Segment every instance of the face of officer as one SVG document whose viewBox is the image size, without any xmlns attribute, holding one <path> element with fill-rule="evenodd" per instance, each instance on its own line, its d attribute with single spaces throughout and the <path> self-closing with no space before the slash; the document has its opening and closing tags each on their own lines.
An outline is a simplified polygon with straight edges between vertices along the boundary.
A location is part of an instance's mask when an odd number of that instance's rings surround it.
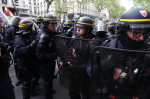
<svg viewBox="0 0 150 99">
<path fill-rule="evenodd" d="M 85 28 L 77 26 L 77 36 L 80 36 L 80 38 L 83 38 L 85 33 Z"/>
<path fill-rule="evenodd" d="M 136 41 L 141 41 L 145 40 L 145 39 L 147 36 L 149 32 L 148 30 L 142 29 L 129 29 L 131 30 L 127 31 L 127 35 L 132 39 Z"/>
<path fill-rule="evenodd" d="M 48 29 L 52 31 L 56 31 L 55 30 L 57 26 L 57 23 L 49 23 L 48 25 Z"/>
</svg>

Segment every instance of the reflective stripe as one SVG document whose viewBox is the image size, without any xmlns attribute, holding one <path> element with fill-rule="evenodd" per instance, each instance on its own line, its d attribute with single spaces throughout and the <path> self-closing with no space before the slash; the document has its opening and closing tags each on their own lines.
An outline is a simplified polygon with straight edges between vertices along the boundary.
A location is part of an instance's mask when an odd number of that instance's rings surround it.
<svg viewBox="0 0 150 99">
<path fill-rule="evenodd" d="M 129 22 L 142 22 L 145 21 L 143 22 L 150 21 L 150 19 L 120 19 L 120 21 Z"/>
<path fill-rule="evenodd" d="M 108 27 L 114 26 L 118 26 L 116 25 L 108 25 Z"/>
<path fill-rule="evenodd" d="M 45 20 L 58 20 L 55 18 L 42 18 Z"/>
<path fill-rule="evenodd" d="M 77 19 L 72 19 L 75 20 L 79 20 Z"/>
<path fill-rule="evenodd" d="M 70 22 L 64 22 L 64 24 L 73 24 Z"/>
<path fill-rule="evenodd" d="M 42 18 L 38 18 L 36 19 L 40 19 Z"/>
<path fill-rule="evenodd" d="M 25 24 L 20 24 L 19 27 L 25 27 L 26 25 L 33 24 L 31 23 L 27 23 Z"/>
<path fill-rule="evenodd" d="M 85 23 L 77 21 L 79 22 L 76 22 L 81 24 L 88 25 L 94 25 L 90 23 Z"/>
</svg>

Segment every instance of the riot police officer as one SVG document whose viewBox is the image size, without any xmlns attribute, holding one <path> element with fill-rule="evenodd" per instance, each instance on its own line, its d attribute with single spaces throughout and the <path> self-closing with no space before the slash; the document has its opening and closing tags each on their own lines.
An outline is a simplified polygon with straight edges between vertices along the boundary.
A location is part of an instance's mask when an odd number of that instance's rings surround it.
<svg viewBox="0 0 150 99">
<path fill-rule="evenodd" d="M 95 38 L 95 35 L 92 33 L 93 29 L 93 22 L 91 18 L 87 17 L 80 17 L 79 20 L 78 20 L 76 25 L 77 29 L 76 33 L 77 37 L 81 38 L 82 39 L 91 39 Z"/>
<path fill-rule="evenodd" d="M 13 16 L 11 23 L 12 21 L 12 26 L 11 24 L 12 27 L 8 29 L 7 30 L 5 34 L 5 42 L 9 44 L 11 46 L 13 46 L 13 40 L 16 34 L 16 33 L 19 29 L 19 23 L 21 19 L 19 16 Z"/>
<path fill-rule="evenodd" d="M 106 36 L 107 30 L 107 26 L 105 21 L 103 20 L 98 20 L 95 25 L 95 27 L 94 31 L 97 39 L 106 38 L 107 38 L 107 34 Z"/>
<path fill-rule="evenodd" d="M 75 43 L 75 48 L 70 48 L 70 51 L 68 52 L 72 52 L 68 55 L 67 56 L 67 60 L 65 61 L 69 61 L 67 63 L 69 62 L 68 67 L 70 67 L 69 71 L 70 70 L 71 71 L 70 75 L 69 84 L 69 95 L 71 99 L 90 99 L 90 78 L 86 75 L 85 68 L 86 68 L 85 64 L 82 64 L 82 60 L 86 60 L 85 59 L 85 55 L 86 57 L 87 58 L 91 57 L 90 56 L 88 52 L 89 52 L 88 48 L 84 53 L 80 53 L 83 52 L 79 50 L 82 50 L 78 47 L 80 46 L 81 46 L 81 45 L 77 43 L 76 45 Z M 93 22 L 91 18 L 87 17 L 80 17 L 78 21 L 77 22 L 76 27 L 77 25 L 77 29 L 76 33 L 75 38 L 86 39 L 94 39 L 95 37 L 96 36 L 92 33 L 93 29 Z M 59 61 L 59 64 L 61 68 L 64 63 L 64 65 L 66 64 L 64 60 L 63 62 L 64 59 L 61 59 L 60 63 Z M 90 62 L 88 60 L 91 60 L 89 59 L 87 60 L 86 61 Z M 77 60 L 80 59 L 81 59 L 81 61 Z M 81 63 L 80 65 L 78 64 Z M 71 63 L 71 67 L 70 65 Z"/>
<path fill-rule="evenodd" d="M 53 44 L 54 40 L 53 42 L 54 35 L 58 35 L 57 34 L 55 31 L 57 25 L 57 21 L 58 22 L 56 17 L 53 13 L 49 13 L 45 15 L 43 19 L 44 19 L 44 25 L 40 30 L 36 38 L 36 42 L 38 42 L 37 47 L 36 55 L 39 62 L 41 73 L 41 75 L 44 81 L 44 89 L 45 99 L 52 99 L 52 95 L 53 89 L 52 91 L 53 86 L 53 82 L 55 66 L 56 54 L 54 47 L 54 42 Z"/>
<path fill-rule="evenodd" d="M 72 37 L 73 33 L 72 35 L 72 32 L 68 32 L 68 31 L 73 25 L 72 26 L 72 21 L 68 19 L 68 20 L 65 21 L 63 25 L 63 32 L 62 30 L 63 35 L 62 33 L 63 36 Z"/>
<path fill-rule="evenodd" d="M 143 49 L 149 47 L 147 46 L 146 45 L 144 41 L 146 40 L 146 39 L 149 33 L 149 21 L 146 19 L 149 19 L 150 15 L 150 14 L 147 10 L 138 8 L 134 8 L 136 9 L 132 9 L 124 13 L 121 17 L 120 22 L 118 28 L 118 32 L 120 35 L 118 38 L 111 40 L 112 41 L 105 46 L 109 46 L 116 45 L 116 47 L 120 48 L 133 49 Z M 135 14 L 130 14 L 133 13 Z"/>
<path fill-rule="evenodd" d="M 16 37 L 15 35 L 14 44 L 14 54 L 13 52 L 15 59 L 16 57 L 17 63 L 18 64 L 19 64 L 17 68 L 21 71 L 22 71 L 21 78 L 23 86 L 22 90 L 23 98 L 24 99 L 30 99 L 30 93 L 31 85 L 32 75 L 34 63 L 35 53 L 34 54 L 35 50 L 34 52 L 36 46 L 35 45 L 35 41 L 33 40 L 32 33 L 33 33 L 32 28 L 33 24 L 32 21 L 31 21 L 27 19 L 20 21 L 19 26 L 19 32 L 18 30 Z"/>
<path fill-rule="evenodd" d="M 108 30 L 107 34 L 106 34 L 108 39 L 112 39 L 117 37 L 119 35 L 116 33 L 117 27 L 117 22 L 109 22 L 107 25 Z"/>
<path fill-rule="evenodd" d="M 11 50 L 12 54 L 13 52 L 13 44 L 16 33 L 19 29 L 19 23 L 21 19 L 19 16 L 13 16 L 12 21 L 11 19 L 12 25 L 11 24 L 12 27 L 6 30 L 8 31 L 5 32 L 5 36 L 4 39 L 5 43 L 8 43 L 11 47 L 12 52 Z M 21 81 L 19 77 L 19 71 L 17 69 L 16 59 L 14 57 L 14 66 L 17 80 L 16 82 L 16 86 L 20 85 L 21 83 Z"/>
<path fill-rule="evenodd" d="M 119 30 L 117 31 L 121 34 L 120 35 L 119 37 L 112 40 L 105 45 L 108 47 L 124 49 L 137 50 L 147 49 L 149 46 L 148 47 L 146 43 L 145 45 L 145 41 L 150 31 L 150 12 L 144 9 L 138 8 L 133 8 L 133 9 L 126 11 L 128 12 L 123 13 L 120 19 Z M 113 92 L 109 90 L 109 93 L 113 93 L 114 97 L 115 97 L 118 99 L 125 99 L 126 96 L 126 99 L 130 99 L 134 97 L 136 99 L 149 99 L 149 89 L 149 85 L 143 85 L 143 79 L 149 79 L 149 75 L 149 74 L 146 76 L 139 76 L 139 74 L 134 75 L 135 77 L 133 78 L 135 81 L 133 85 L 133 83 L 131 84 L 127 83 L 128 81 L 127 75 L 122 81 L 122 85 L 121 83 L 117 89 L 117 87 L 112 90 L 115 90 L 120 89 L 120 94 L 117 90 Z M 140 67 L 136 66 L 143 62 L 144 56 L 139 54 L 135 56 L 137 57 L 135 59 L 134 57 L 134 62 L 132 64 L 135 62 L 134 67 L 140 68 L 143 65 L 140 65 Z M 139 72 L 141 73 L 145 73 L 149 72 L 146 66 L 144 69 L 139 69 L 138 73 Z M 125 72 L 125 70 L 124 69 L 128 67 L 121 67 L 121 66 L 117 68 L 123 72 Z M 130 87 L 131 93 L 127 92 L 129 91 L 128 87 L 124 87 L 123 83 L 124 84 L 129 86 L 133 86 L 134 87 Z M 141 87 L 143 91 L 137 94 L 141 89 L 140 89 Z M 149 84 L 149 80 L 146 80 L 145 82 Z M 144 90 L 142 87 L 141 86 L 146 86 Z M 142 79 L 141 81 L 136 80 L 138 79 Z M 115 77 L 115 72 L 117 71 L 114 71 L 114 75 Z M 138 86 L 136 85 L 140 84 L 140 86 Z M 127 74 L 128 76 L 131 74 Z M 135 92 L 135 88 L 137 88 L 136 90 Z M 117 82 L 116 78 L 115 81 Z M 136 76 L 138 78 L 135 78 Z M 128 96 L 129 94 L 131 96 Z M 140 63 L 135 63 L 138 62 Z M 126 58 L 128 57 L 124 57 Z M 125 60 L 127 59 L 123 59 Z M 148 89 L 146 89 L 147 87 Z M 128 95 L 126 95 L 127 93 Z M 107 95 L 106 96 L 107 98 Z"/>
<path fill-rule="evenodd" d="M 9 56 L 10 51 L 10 47 L 6 44 L 4 43 L 2 39 L 3 39 L 0 33 L 0 68 L 1 66 L 0 71 L 0 95 L 1 99 L 15 99 L 15 96 L 13 87 L 12 82 L 10 78 L 8 73 L 8 69 L 10 65 L 9 63 L 10 61 L 10 54 Z M 2 20 L 0 17 L 0 22 L 2 22 Z M 0 23 L 0 24 L 4 24 L 2 23 Z"/>
<path fill-rule="evenodd" d="M 3 39 L 4 37 L 5 32 L 4 25 L 3 17 L 0 17 L 0 34 L 2 37 Z"/>
<path fill-rule="evenodd" d="M 36 22 L 39 27 L 41 27 L 43 23 L 43 17 L 42 16 L 38 16 L 37 19 L 37 21 Z"/>
<path fill-rule="evenodd" d="M 80 15 L 74 15 L 73 20 L 72 18 L 72 22 L 73 26 L 69 29 L 67 34 L 72 34 L 72 36 L 75 36 L 76 34 L 76 24 L 80 17 Z"/>
</svg>

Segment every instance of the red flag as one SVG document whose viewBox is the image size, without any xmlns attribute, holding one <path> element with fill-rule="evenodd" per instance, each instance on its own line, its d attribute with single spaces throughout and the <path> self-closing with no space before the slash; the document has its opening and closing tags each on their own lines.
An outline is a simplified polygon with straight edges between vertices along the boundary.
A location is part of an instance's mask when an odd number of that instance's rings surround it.
<svg viewBox="0 0 150 99">
<path fill-rule="evenodd" d="M 13 16 L 13 15 L 6 5 L 5 3 L 5 9 L 4 10 L 5 14 L 6 14 L 11 17 Z"/>
</svg>

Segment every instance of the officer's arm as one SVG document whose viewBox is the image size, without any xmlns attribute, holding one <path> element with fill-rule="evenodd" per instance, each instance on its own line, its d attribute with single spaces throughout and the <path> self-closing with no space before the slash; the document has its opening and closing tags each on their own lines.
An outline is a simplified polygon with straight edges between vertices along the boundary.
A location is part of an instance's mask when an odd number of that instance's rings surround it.
<svg viewBox="0 0 150 99">
<path fill-rule="evenodd" d="M 40 37 L 39 41 L 37 45 L 36 52 L 37 59 L 39 59 L 41 61 L 48 61 L 52 59 L 56 59 L 56 53 L 54 52 L 48 52 L 47 49 L 48 51 L 49 42 L 48 37 L 44 34 L 43 33 Z"/>
<path fill-rule="evenodd" d="M 26 46 L 24 46 L 24 43 L 21 39 L 17 38 L 16 40 L 15 38 L 14 47 L 14 54 L 16 57 L 20 57 L 25 56 L 29 54 L 30 54 L 31 49 L 30 45 Z"/>
<path fill-rule="evenodd" d="M 12 38 L 11 29 L 8 29 L 5 33 L 4 42 L 10 44 L 12 44 Z"/>
</svg>

